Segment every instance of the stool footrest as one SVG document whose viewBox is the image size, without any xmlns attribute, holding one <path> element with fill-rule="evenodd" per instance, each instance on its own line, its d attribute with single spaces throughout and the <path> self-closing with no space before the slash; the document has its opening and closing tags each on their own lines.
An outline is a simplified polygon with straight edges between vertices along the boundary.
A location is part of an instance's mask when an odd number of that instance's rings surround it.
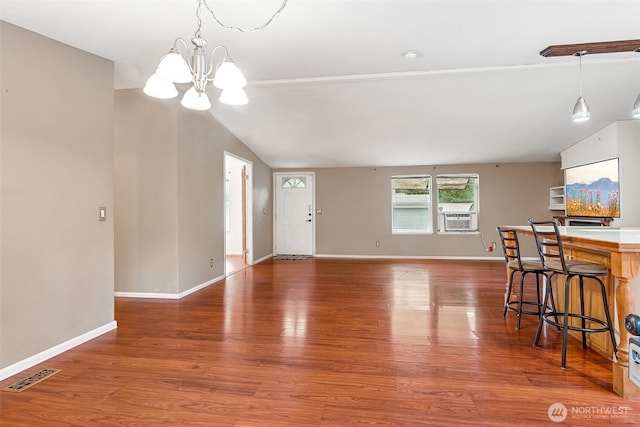
<svg viewBox="0 0 640 427">
<path fill-rule="evenodd" d="M 570 313 L 567 315 L 571 318 L 575 318 L 596 323 L 602 326 L 601 328 L 590 328 L 579 326 L 575 326 L 570 323 L 567 325 L 567 329 L 570 330 L 584 332 L 605 332 L 611 330 L 611 325 L 608 325 L 605 321 L 590 316 L 577 314 L 578 313 Z M 556 321 L 550 317 L 556 317 L 559 319 L 563 319 L 565 314 L 562 312 L 545 312 L 543 316 L 544 321 L 559 328 L 564 328 L 564 324 L 559 321 Z"/>
<path fill-rule="evenodd" d="M 520 312 L 524 314 L 536 315 L 540 315 L 540 307 L 543 305 L 536 302 L 526 301 L 522 301 L 523 308 Z M 507 308 L 516 312 L 518 312 L 518 307 L 519 301 L 515 300 L 516 301 L 511 301 L 506 304 Z M 523 306 L 533 306 L 538 308 L 534 310 L 527 309 L 526 311 Z"/>
</svg>

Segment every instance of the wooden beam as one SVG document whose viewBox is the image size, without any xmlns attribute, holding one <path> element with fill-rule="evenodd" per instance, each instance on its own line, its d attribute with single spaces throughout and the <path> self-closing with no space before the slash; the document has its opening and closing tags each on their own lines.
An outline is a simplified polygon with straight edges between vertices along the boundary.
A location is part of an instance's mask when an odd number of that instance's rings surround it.
<svg viewBox="0 0 640 427">
<path fill-rule="evenodd" d="M 623 52 L 631 52 L 640 50 L 640 40 L 636 39 L 632 40 L 611 41 L 603 42 L 597 42 L 548 46 L 540 52 L 540 55 L 544 57 L 561 56 L 571 56 L 582 51 L 586 51 L 586 54 L 597 54 Z"/>
</svg>

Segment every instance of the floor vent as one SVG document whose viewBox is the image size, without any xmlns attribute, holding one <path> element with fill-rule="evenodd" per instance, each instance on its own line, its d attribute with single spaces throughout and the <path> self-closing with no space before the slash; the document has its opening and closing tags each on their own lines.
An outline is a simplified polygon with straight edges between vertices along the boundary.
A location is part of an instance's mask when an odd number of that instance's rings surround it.
<svg viewBox="0 0 640 427">
<path fill-rule="evenodd" d="M 29 377 L 11 385 L 3 389 L 3 391 L 20 392 L 45 379 L 55 374 L 61 370 L 55 369 L 46 368 Z"/>
<path fill-rule="evenodd" d="M 278 260 L 305 260 L 310 258 L 310 256 L 302 255 L 278 255 L 273 257 L 273 259 Z"/>
</svg>

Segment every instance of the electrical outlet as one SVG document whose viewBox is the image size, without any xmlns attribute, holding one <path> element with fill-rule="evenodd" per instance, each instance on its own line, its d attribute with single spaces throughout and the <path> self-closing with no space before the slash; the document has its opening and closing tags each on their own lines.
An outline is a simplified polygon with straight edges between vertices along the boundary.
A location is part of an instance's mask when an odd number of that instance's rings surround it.
<svg viewBox="0 0 640 427">
<path fill-rule="evenodd" d="M 214 259 L 210 259 L 210 267 L 213 268 L 214 266 Z"/>
</svg>

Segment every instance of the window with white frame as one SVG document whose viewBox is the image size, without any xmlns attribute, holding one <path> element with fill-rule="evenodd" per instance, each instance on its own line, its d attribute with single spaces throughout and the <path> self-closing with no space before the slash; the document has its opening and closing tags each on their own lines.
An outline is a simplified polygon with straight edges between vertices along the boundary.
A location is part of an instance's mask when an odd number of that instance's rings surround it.
<svg viewBox="0 0 640 427">
<path fill-rule="evenodd" d="M 432 233 L 433 229 L 432 221 L 431 196 L 431 175 L 416 175 L 414 176 L 394 176 L 391 178 L 392 200 L 392 233 L 397 234 L 419 234 Z"/>
<path fill-rule="evenodd" d="M 479 184 L 479 176 L 476 174 L 452 174 L 450 175 L 439 175 L 436 177 L 438 220 L 438 232 L 473 232 L 478 231 Z"/>
</svg>

